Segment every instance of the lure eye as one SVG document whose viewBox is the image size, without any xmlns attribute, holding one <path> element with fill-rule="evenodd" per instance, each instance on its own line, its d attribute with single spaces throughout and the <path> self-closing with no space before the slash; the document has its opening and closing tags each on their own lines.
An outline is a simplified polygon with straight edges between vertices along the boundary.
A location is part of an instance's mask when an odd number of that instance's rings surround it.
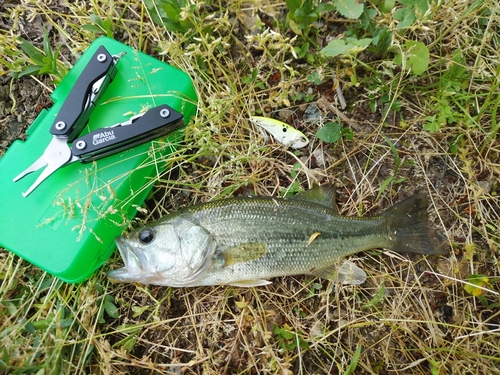
<svg viewBox="0 0 500 375">
<path fill-rule="evenodd" d="M 150 228 L 145 228 L 139 232 L 138 237 L 139 241 L 143 244 L 147 244 L 151 243 L 154 239 L 155 238 L 154 231 Z"/>
</svg>

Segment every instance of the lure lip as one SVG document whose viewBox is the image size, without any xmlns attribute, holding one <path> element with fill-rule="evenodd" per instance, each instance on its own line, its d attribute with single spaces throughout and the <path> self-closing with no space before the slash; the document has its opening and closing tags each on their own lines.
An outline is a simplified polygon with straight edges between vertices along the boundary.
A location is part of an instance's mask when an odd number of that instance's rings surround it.
<svg viewBox="0 0 500 375">
<path fill-rule="evenodd" d="M 305 147 L 309 144 L 309 139 L 300 131 L 288 124 L 279 120 L 271 118 L 260 116 L 250 116 L 250 121 L 262 128 L 272 135 L 275 140 L 281 144 L 285 146 L 289 146 L 295 149 L 299 149 Z M 287 136 L 286 131 L 287 133 L 288 129 L 292 130 L 292 135 L 288 137 L 290 139 L 286 140 Z"/>
</svg>

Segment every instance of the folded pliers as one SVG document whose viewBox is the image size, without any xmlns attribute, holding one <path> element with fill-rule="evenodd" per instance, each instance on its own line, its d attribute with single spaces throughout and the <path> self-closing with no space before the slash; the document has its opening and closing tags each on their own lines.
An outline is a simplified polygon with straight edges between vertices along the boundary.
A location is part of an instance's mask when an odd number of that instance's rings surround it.
<svg viewBox="0 0 500 375">
<path fill-rule="evenodd" d="M 104 47 L 100 46 L 87 64 L 62 105 L 49 131 L 54 136 L 42 155 L 30 166 L 14 178 L 14 182 L 19 180 L 28 174 L 44 167 L 46 167 L 27 191 L 23 193 L 24 198 L 28 195 L 53 173 L 60 168 L 75 161 L 88 162 L 104 157 L 149 141 L 176 130 L 184 125 L 182 114 L 165 104 L 150 109 L 146 112 L 135 116 L 126 121 L 95 130 L 83 136 L 78 137 L 87 123 L 99 99 L 117 73 L 117 63 L 124 54 L 110 55 Z"/>
</svg>

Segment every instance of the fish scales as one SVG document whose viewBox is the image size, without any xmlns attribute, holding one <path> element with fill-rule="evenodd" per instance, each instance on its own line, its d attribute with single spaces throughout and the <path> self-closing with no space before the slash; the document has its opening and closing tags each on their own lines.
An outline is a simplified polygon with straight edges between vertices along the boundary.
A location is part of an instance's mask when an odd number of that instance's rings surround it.
<svg viewBox="0 0 500 375">
<path fill-rule="evenodd" d="M 117 239 L 117 244 L 126 267 L 108 272 L 109 277 L 119 281 L 132 281 L 177 287 L 226 284 L 244 286 L 255 286 L 268 284 L 270 278 L 289 275 L 310 274 L 333 280 L 361 284 L 366 278 L 364 271 L 351 262 L 342 260 L 348 255 L 374 248 L 388 248 L 398 252 L 426 254 L 443 254 L 447 251 L 439 234 L 428 225 L 427 214 L 428 199 L 424 194 L 418 194 L 392 207 L 375 217 L 349 217 L 339 215 L 334 208 L 334 192 L 332 187 L 321 186 L 299 194 L 292 199 L 265 197 L 239 197 L 209 202 L 184 208 L 142 228 L 137 229 Z"/>
<path fill-rule="evenodd" d="M 202 211 L 191 212 L 192 219 L 217 238 L 220 254 L 240 243 L 266 243 L 267 252 L 257 259 L 225 267 L 223 258 L 219 257 L 217 262 L 213 262 L 206 277 L 201 281 L 201 285 L 222 284 L 234 281 L 234 274 L 242 275 L 242 280 L 276 277 L 292 273 L 299 274 L 310 274 L 312 270 L 328 264 L 334 263 L 345 256 L 374 247 L 385 247 L 389 245 L 388 234 L 381 218 L 355 218 L 336 215 L 332 210 L 307 201 L 245 198 L 236 198 L 222 207 L 218 201 L 207 204 Z M 321 233 L 309 245 L 308 241 L 313 233 Z"/>
</svg>

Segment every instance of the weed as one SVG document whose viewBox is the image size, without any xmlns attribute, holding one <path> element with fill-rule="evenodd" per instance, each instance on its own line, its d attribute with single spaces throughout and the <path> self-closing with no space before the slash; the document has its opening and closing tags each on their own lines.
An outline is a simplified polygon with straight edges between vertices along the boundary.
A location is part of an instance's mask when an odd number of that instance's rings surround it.
<svg viewBox="0 0 500 375">
<path fill-rule="evenodd" d="M 99 15 L 94 14 L 90 14 L 89 17 L 93 24 L 88 24 L 82 25 L 82 28 L 87 31 L 93 32 L 97 35 L 104 35 L 113 39 L 114 33 L 113 21 L 111 17 L 108 17 L 103 20 Z"/>
<path fill-rule="evenodd" d="M 387 142 L 394 157 L 395 161 L 394 170 L 393 174 L 392 174 L 381 183 L 379 191 L 377 195 L 376 200 L 378 200 L 389 185 L 396 184 L 400 184 L 406 180 L 405 176 L 399 179 L 396 179 L 397 174 L 401 165 L 401 160 L 398 151 L 393 143 L 386 137 L 384 137 L 386 142 Z"/>
<path fill-rule="evenodd" d="M 258 80 L 258 69 L 254 68 L 251 73 L 251 75 L 245 76 L 242 77 L 241 82 L 242 83 L 246 85 L 252 84 L 253 85 L 257 88 L 263 91 L 266 87 L 264 82 Z"/>
<path fill-rule="evenodd" d="M 309 344 L 304 340 L 300 331 L 296 332 L 291 331 L 291 327 L 285 324 L 283 327 L 276 325 L 274 326 L 273 331 L 276 337 L 278 344 L 280 348 L 283 352 L 292 351 L 296 350 L 298 348 L 302 350 L 306 350 L 309 349 Z"/>
<path fill-rule="evenodd" d="M 320 85 L 322 81 L 322 78 L 319 72 L 317 71 L 313 71 L 312 73 L 307 76 L 307 81 L 316 85 Z"/>
<path fill-rule="evenodd" d="M 383 282 L 378 291 L 374 297 L 369 301 L 360 307 L 363 309 L 367 309 L 376 307 L 382 301 L 383 301 L 386 291 L 384 283 Z"/>
<path fill-rule="evenodd" d="M 104 312 L 106 312 L 109 317 L 117 319 L 118 315 L 118 310 L 115 304 L 115 300 L 113 295 L 106 294 L 102 286 L 96 283 L 95 287 L 99 294 L 102 298 L 102 303 L 99 310 L 97 317 L 97 321 L 100 323 L 105 323 Z"/>
<path fill-rule="evenodd" d="M 326 46 L 321 50 L 322 54 L 328 57 L 335 57 L 341 55 L 350 55 L 355 56 L 359 53 L 367 48 L 373 40 L 372 38 L 367 38 L 359 39 L 351 37 L 348 37 L 344 39 L 334 39 Z"/>
<path fill-rule="evenodd" d="M 186 0 L 144 0 L 149 14 L 153 21 L 159 25 L 163 26 L 166 30 L 174 32 L 185 33 L 190 30 L 193 26 L 189 19 L 184 16 L 183 12 L 193 12 L 197 7 L 195 3 L 192 3 Z"/>
<path fill-rule="evenodd" d="M 289 197 L 294 195 L 303 190 L 298 179 L 298 175 L 302 167 L 302 163 L 295 163 L 292 167 L 290 172 L 290 176 L 292 180 L 292 181 L 291 185 L 286 188 L 282 188 L 281 191 L 281 196 L 284 197 Z"/>
<path fill-rule="evenodd" d="M 298 35 L 303 36 L 305 40 L 309 40 L 309 35 L 312 25 L 321 17 L 322 13 L 329 12 L 335 10 L 334 4 L 328 3 L 318 3 L 313 0 L 286 0 L 286 4 L 288 8 L 287 19 L 288 25 L 292 31 Z M 302 49 L 306 49 L 303 46 Z"/>
<path fill-rule="evenodd" d="M 59 83 L 67 73 L 67 69 L 63 64 L 58 61 L 59 52 L 62 45 L 59 45 L 53 52 L 47 31 L 44 27 L 43 32 L 43 51 L 35 47 L 28 41 L 20 37 L 19 36 L 20 43 L 20 47 L 27 56 L 30 63 L 27 67 L 22 67 L 21 70 L 15 70 L 10 72 L 9 75 L 16 78 L 19 78 L 26 75 L 35 75 L 50 74 L 55 76 L 54 81 L 55 84 Z"/>
<path fill-rule="evenodd" d="M 398 48 L 389 49 L 397 54 L 396 55 L 393 60 L 397 64 L 414 75 L 419 75 L 423 73 L 427 70 L 429 63 L 429 51 L 427 47 L 422 42 L 414 41 L 408 41 Z"/>
<path fill-rule="evenodd" d="M 337 143 L 340 139 L 344 138 L 351 141 L 354 137 L 354 132 L 349 128 L 343 126 L 341 122 L 327 122 L 323 127 L 319 128 L 316 132 L 316 137 L 321 140 L 327 143 Z"/>
<path fill-rule="evenodd" d="M 487 290 L 492 288 L 492 283 L 499 280 L 499 278 L 491 278 L 485 275 L 481 274 L 472 274 L 467 277 L 467 281 L 468 283 L 464 285 L 464 290 L 471 295 L 477 298 L 484 306 L 488 306 L 489 304 L 485 296 Z"/>
<path fill-rule="evenodd" d="M 128 324 L 130 325 L 125 325 L 117 327 L 117 331 L 126 336 L 125 337 L 113 344 L 112 348 L 116 348 L 125 350 L 125 352 L 130 352 L 133 348 L 136 343 L 137 343 L 138 337 L 142 329 L 132 324 Z"/>
<path fill-rule="evenodd" d="M 303 102 L 307 103 L 313 101 L 315 97 L 314 93 L 304 92 L 297 91 L 293 93 L 290 98 L 294 103 Z"/>
<path fill-rule="evenodd" d="M 355 373 L 355 371 L 358 365 L 358 362 L 360 358 L 362 350 L 362 346 L 358 346 L 353 356 L 349 365 L 346 370 L 345 369 L 344 375 L 349 375 Z"/>
<path fill-rule="evenodd" d="M 389 52 L 395 53 L 394 61 L 404 69 L 415 75 L 420 75 L 427 70 L 429 62 L 429 51 L 426 45 L 421 42 L 409 40 L 398 46 L 393 43 L 394 32 L 403 30 L 413 25 L 415 21 L 423 22 L 430 16 L 431 10 L 428 4 L 413 0 L 401 1 L 402 6 L 397 9 L 392 15 L 394 21 L 398 21 L 395 28 L 384 25 L 387 20 L 377 18 L 377 14 L 387 14 L 395 6 L 395 1 L 379 1 L 372 4 L 373 8 L 368 7 L 362 2 L 353 0 L 345 2 L 334 1 L 337 11 L 347 18 L 359 20 L 359 22 L 352 24 L 346 32 L 345 37 L 332 40 L 320 51 L 324 56 L 335 57 L 340 55 L 355 56 L 369 47 L 379 55 L 384 56 Z"/>
</svg>

